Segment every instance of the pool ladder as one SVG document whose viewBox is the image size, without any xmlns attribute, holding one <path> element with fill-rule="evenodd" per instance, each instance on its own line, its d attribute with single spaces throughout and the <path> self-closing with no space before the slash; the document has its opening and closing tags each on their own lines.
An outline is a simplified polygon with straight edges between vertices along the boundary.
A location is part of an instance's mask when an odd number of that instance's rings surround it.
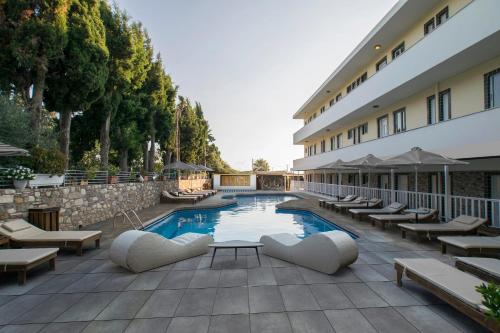
<svg viewBox="0 0 500 333">
<path fill-rule="evenodd" d="M 132 227 L 136 230 L 139 230 L 144 229 L 144 225 L 142 221 L 134 209 L 129 209 L 131 210 L 121 210 L 114 215 L 113 220 L 113 228 L 115 228 L 116 224 L 116 218 L 121 215 L 122 217 L 122 224 L 126 219 Z M 131 214 L 132 218 L 130 216 Z"/>
</svg>

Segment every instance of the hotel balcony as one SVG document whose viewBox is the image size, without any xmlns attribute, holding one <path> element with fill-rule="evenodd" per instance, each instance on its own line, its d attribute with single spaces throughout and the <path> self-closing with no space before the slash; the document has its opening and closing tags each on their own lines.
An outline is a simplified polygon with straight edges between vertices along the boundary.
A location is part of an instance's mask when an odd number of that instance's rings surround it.
<svg viewBox="0 0 500 333">
<path fill-rule="evenodd" d="M 294 160 L 293 169 L 297 171 L 314 169 L 339 159 L 346 161 L 358 158 L 370 153 L 378 157 L 384 158 L 403 153 L 416 146 L 426 150 L 446 155 L 452 158 L 462 159 L 467 158 L 479 158 L 500 156 L 500 133 L 498 125 L 500 121 L 500 108 L 496 108 L 479 112 L 431 125 L 409 130 L 405 132 L 373 140 L 304 158 Z"/>
<path fill-rule="evenodd" d="M 379 109 L 387 107 L 443 80 L 453 76 L 495 57 L 500 53 L 500 21 L 498 17 L 498 1 L 490 0 L 474 1 L 453 16 L 444 24 L 430 34 L 426 36 L 393 61 L 315 119 L 294 134 L 294 144 L 304 144 L 306 140 L 326 133 L 328 129 L 333 132 L 338 128 L 347 126 L 373 112 L 373 105 L 379 105 Z M 413 145 L 421 145 L 418 141 L 414 141 Z M 311 160 L 320 160 L 317 156 Z M 422 132 L 428 131 L 422 128 Z M 301 159 L 298 163 L 303 164 Z"/>
</svg>

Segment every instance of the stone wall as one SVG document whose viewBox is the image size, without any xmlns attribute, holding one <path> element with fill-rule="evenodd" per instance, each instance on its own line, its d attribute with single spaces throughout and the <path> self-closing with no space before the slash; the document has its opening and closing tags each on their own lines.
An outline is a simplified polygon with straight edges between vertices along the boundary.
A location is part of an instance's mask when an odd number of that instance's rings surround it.
<svg viewBox="0 0 500 333">
<path fill-rule="evenodd" d="M 29 208 L 35 207 L 54 206 L 60 207 L 60 230 L 74 230 L 81 226 L 88 225 L 111 218 L 122 209 L 140 209 L 149 207 L 159 203 L 161 190 L 175 191 L 178 186 L 177 180 L 140 183 L 132 183 L 74 186 L 55 188 L 25 189 L 21 191 L 12 189 L 0 189 L 0 220 L 15 218 L 27 218 Z"/>
<path fill-rule="evenodd" d="M 454 195 L 476 197 L 486 197 L 487 192 L 487 174 L 484 172 L 453 172 L 451 177 L 452 187 L 452 191 Z"/>
</svg>

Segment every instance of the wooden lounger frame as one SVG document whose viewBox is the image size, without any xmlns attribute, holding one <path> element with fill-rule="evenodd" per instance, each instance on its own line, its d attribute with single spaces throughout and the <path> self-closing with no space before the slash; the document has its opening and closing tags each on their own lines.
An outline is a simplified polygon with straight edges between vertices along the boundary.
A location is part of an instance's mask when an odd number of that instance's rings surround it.
<svg viewBox="0 0 500 333">
<path fill-rule="evenodd" d="M 371 218 L 371 225 L 375 227 L 377 223 L 379 224 L 382 230 L 385 230 L 386 225 L 389 225 L 401 223 L 406 223 L 406 222 L 391 220 L 390 219 L 384 220 L 379 219 Z M 421 222 L 430 223 L 435 223 L 439 222 L 438 219 L 438 211 L 437 211 L 430 216 L 425 218 L 419 218 L 417 224 Z M 415 222 L 414 218 L 407 221 L 408 222 Z M 401 237 L 406 238 L 406 234 L 404 237 L 403 236 Z"/>
<path fill-rule="evenodd" d="M 457 260 L 455 263 L 455 267 L 461 270 L 462 271 L 470 273 L 476 276 L 485 281 L 492 282 L 497 283 L 495 284 L 500 284 L 500 278 L 497 277 L 491 274 L 487 271 L 485 270 L 469 264 L 468 263 Z"/>
<path fill-rule="evenodd" d="M 100 239 L 102 234 L 98 233 L 81 241 L 76 241 L 54 240 L 15 240 L 11 239 L 10 243 L 12 247 L 49 247 L 70 248 L 75 250 L 78 256 L 83 256 L 83 243 L 88 242 L 95 241 L 95 248 L 100 248 Z"/>
<path fill-rule="evenodd" d="M 465 256 L 482 256 L 486 257 L 498 255 L 500 254 L 500 248 L 480 248 L 478 247 L 464 248 L 447 243 L 441 241 L 441 252 L 442 254 L 446 254 L 448 252 L 448 248 L 451 248 L 465 254 Z"/>
<path fill-rule="evenodd" d="M 55 259 L 57 255 L 57 251 L 53 253 L 34 262 L 26 265 L 2 265 L 2 272 L 17 272 L 17 281 L 19 285 L 25 284 L 27 279 L 27 272 L 32 269 L 48 261 L 50 270 L 55 270 Z"/>
<path fill-rule="evenodd" d="M 494 319 L 488 318 L 485 314 L 443 290 L 417 275 L 407 269 L 406 272 L 403 266 L 395 262 L 395 267 L 397 275 L 397 285 L 402 288 L 402 281 L 403 273 L 404 271 L 406 276 L 420 285 L 436 296 L 462 313 L 490 330 L 494 332 L 500 332 L 500 325 L 495 322 Z"/>
<path fill-rule="evenodd" d="M 434 238 L 440 236 L 452 236 L 459 235 L 457 236 L 464 235 L 473 235 L 477 233 L 479 226 L 476 228 L 469 231 L 465 231 L 445 230 L 441 231 L 435 230 L 434 231 L 420 230 L 417 231 L 401 228 L 401 236 L 404 240 L 405 239 L 407 235 L 407 233 L 412 233 L 416 235 L 417 239 L 417 241 L 421 241 L 423 238 L 427 238 L 428 234 L 430 238 Z"/>
</svg>

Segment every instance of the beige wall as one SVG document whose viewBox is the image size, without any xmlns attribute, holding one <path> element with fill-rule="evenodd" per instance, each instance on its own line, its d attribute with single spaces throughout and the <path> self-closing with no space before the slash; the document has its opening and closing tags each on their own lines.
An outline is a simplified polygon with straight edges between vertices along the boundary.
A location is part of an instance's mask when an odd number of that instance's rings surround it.
<svg viewBox="0 0 500 333">
<path fill-rule="evenodd" d="M 424 37 L 424 24 L 428 22 L 433 17 L 448 5 L 449 16 L 450 18 L 473 0 L 443 0 L 441 3 L 426 15 L 421 18 L 418 23 L 408 30 L 403 33 L 400 37 L 387 46 L 382 46 L 378 56 L 369 63 L 363 68 L 353 77 L 343 84 L 342 89 L 326 97 L 322 104 L 327 110 L 329 107 L 329 103 L 331 99 L 336 97 L 340 92 L 344 98 L 347 95 L 346 90 L 348 86 L 365 72 L 367 72 L 368 78 L 376 73 L 376 63 L 377 63 L 386 56 L 388 64 L 392 61 L 391 51 L 397 47 L 401 42 L 405 41 L 405 50 L 407 50 L 419 41 Z M 309 117 L 316 113 L 319 117 L 321 106 L 317 109 L 304 114 L 305 121 L 305 125 L 309 119 Z"/>
<path fill-rule="evenodd" d="M 500 56 L 446 80 L 425 89 L 406 99 L 400 101 L 386 108 L 374 112 L 369 115 L 354 122 L 345 127 L 331 132 L 327 135 L 322 135 L 310 140 L 305 145 L 306 149 L 309 145 L 317 144 L 317 154 L 320 154 L 320 144 L 321 140 L 326 140 L 326 151 L 330 151 L 330 137 L 343 132 L 343 146 L 345 147 L 353 144 L 352 140 L 347 140 L 347 131 L 364 123 L 368 123 L 368 133 L 362 136 L 362 142 L 377 139 L 378 131 L 377 119 L 382 116 L 388 114 L 389 132 L 390 136 L 394 133 L 393 122 L 393 112 L 401 108 L 405 108 L 406 112 L 406 130 L 416 129 L 427 125 L 427 97 L 435 94 L 437 103 L 438 99 L 438 92 L 448 89 L 451 89 L 451 109 L 452 119 L 484 110 L 484 74 L 485 74 L 500 67 Z M 304 156 L 308 156 L 306 150 Z M 436 105 L 436 113 L 438 109 Z"/>
</svg>

